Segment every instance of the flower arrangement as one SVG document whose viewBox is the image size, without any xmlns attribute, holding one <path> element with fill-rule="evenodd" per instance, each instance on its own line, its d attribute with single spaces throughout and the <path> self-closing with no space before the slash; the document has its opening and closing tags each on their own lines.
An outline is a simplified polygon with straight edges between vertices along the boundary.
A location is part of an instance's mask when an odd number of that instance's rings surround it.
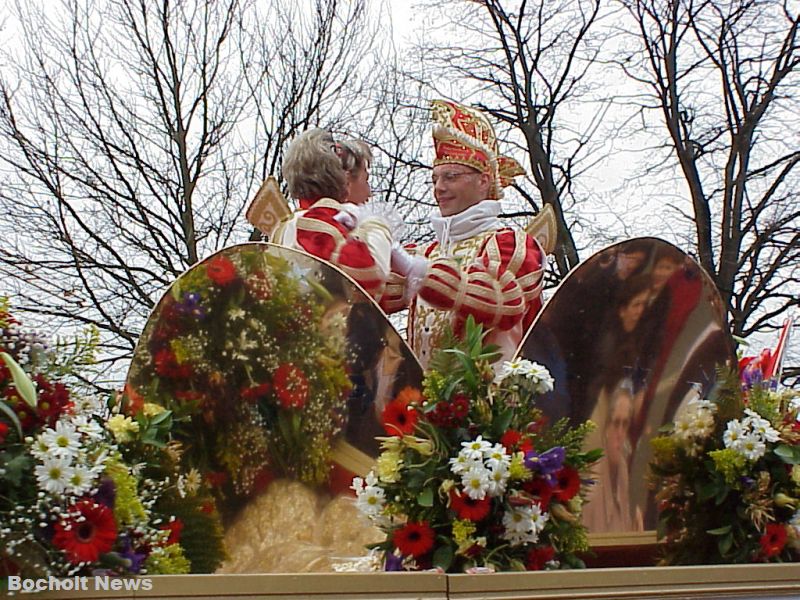
<svg viewBox="0 0 800 600">
<path fill-rule="evenodd" d="M 372 547 L 383 551 L 387 570 L 437 567 L 450 572 L 477 570 L 534 570 L 583 566 L 576 554 L 588 549 L 586 531 L 580 522 L 582 498 L 589 480 L 582 475 L 602 456 L 600 450 L 584 451 L 582 445 L 591 428 L 590 422 L 571 429 L 565 420 L 549 426 L 534 401 L 537 395 L 552 389 L 552 379 L 544 367 L 523 359 L 504 363 L 497 377 L 491 364 L 497 358 L 496 347 L 483 345 L 483 330 L 469 318 L 462 342 L 454 341 L 435 357 L 423 383 L 423 391 L 407 388 L 385 407 L 382 418 L 386 433 L 375 469 L 364 478 L 356 477 L 353 483 L 359 509 L 386 534 L 386 540 Z"/>
<path fill-rule="evenodd" d="M 800 559 L 800 395 L 792 390 L 774 391 L 759 383 L 743 391 L 735 374 L 720 373 L 718 386 L 708 399 L 693 398 L 679 411 L 673 424 L 660 436 L 653 439 L 654 460 L 651 466 L 651 481 L 659 507 L 658 536 L 665 541 L 663 564 L 741 563 L 795 561 Z"/>
<path fill-rule="evenodd" d="M 344 424 L 346 403 L 350 388 L 345 353 L 346 318 L 311 267 L 288 251 L 263 244 L 250 244 L 224 250 L 192 268 L 175 282 L 155 310 L 137 346 L 126 388 L 126 413 L 137 418 L 151 405 L 162 406 L 173 414 L 172 436 L 184 469 L 193 469 L 212 486 L 224 519 L 232 515 L 243 502 L 277 476 L 293 478 L 312 485 L 324 484 L 329 476 L 331 443 Z"/>
<path fill-rule="evenodd" d="M 147 573 L 186 573 L 192 569 L 190 555 L 181 538 L 182 521 L 164 508 L 177 495 L 179 478 L 160 473 L 158 478 L 148 478 L 147 472 L 168 459 L 159 445 L 164 445 L 154 431 L 145 429 L 151 441 L 139 435 L 139 424 L 115 412 L 114 400 L 86 394 L 76 394 L 51 374 L 62 371 L 65 364 L 76 364 L 75 356 L 65 358 L 46 345 L 38 335 L 21 331 L 20 323 L 8 312 L 7 302 L 0 306 L 0 470 L 3 491 L 0 498 L 0 570 L 36 576 L 48 575 L 63 576 L 100 571 L 120 575 Z M 194 538 L 194 545 L 206 548 L 205 557 L 219 547 L 217 562 L 222 559 L 221 546 L 213 540 L 221 535 L 212 515 Z M 165 412 L 143 424 L 164 432 L 169 425 L 169 413 Z M 82 361 L 92 354 L 92 349 L 80 344 L 74 348 Z M 135 450 L 136 445 L 151 447 L 145 454 Z"/>
</svg>

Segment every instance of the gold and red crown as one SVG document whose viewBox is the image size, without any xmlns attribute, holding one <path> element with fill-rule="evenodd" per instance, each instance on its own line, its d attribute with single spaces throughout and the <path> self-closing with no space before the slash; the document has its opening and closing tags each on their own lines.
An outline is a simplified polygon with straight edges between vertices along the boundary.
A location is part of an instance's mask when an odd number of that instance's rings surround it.
<svg viewBox="0 0 800 600">
<path fill-rule="evenodd" d="M 432 100 L 432 118 L 434 122 L 433 135 L 436 156 L 434 166 L 445 164 L 460 164 L 471 167 L 491 176 L 490 198 L 497 199 L 502 198 L 502 188 L 508 186 L 515 176 L 525 175 L 525 171 L 516 160 L 498 154 L 496 133 L 485 114 L 457 103 L 443 100 Z"/>
</svg>

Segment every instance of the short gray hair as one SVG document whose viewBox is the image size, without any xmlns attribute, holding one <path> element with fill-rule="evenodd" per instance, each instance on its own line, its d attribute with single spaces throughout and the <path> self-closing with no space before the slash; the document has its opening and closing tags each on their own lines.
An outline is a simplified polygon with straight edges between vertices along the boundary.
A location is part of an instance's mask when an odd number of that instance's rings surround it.
<svg viewBox="0 0 800 600">
<path fill-rule="evenodd" d="M 292 198 L 313 200 L 323 197 L 329 197 L 342 201 L 346 195 L 348 174 L 353 174 L 362 167 L 368 168 L 372 160 L 372 153 L 365 142 L 353 139 L 335 140 L 331 132 L 318 128 L 313 128 L 301 134 L 290 143 L 286 151 L 282 165 L 283 178 L 287 181 L 289 194 Z"/>
</svg>

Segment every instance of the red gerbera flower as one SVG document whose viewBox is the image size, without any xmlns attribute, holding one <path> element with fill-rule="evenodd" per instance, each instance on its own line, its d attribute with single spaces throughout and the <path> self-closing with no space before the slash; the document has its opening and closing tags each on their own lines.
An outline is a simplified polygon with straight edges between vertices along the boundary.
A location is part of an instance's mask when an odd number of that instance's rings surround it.
<svg viewBox="0 0 800 600">
<path fill-rule="evenodd" d="M 229 259 L 222 255 L 218 255 L 209 261 L 206 265 L 206 271 L 209 278 L 216 284 L 223 287 L 228 285 L 236 279 L 237 273 L 234 265 Z"/>
<path fill-rule="evenodd" d="M 278 368 L 273 377 L 273 383 L 276 394 L 283 408 L 287 409 L 294 408 L 298 409 L 303 407 L 308 397 L 309 388 L 307 379 L 302 371 L 292 363 L 283 363 Z"/>
<path fill-rule="evenodd" d="M 81 500 L 72 507 L 72 511 L 77 511 L 79 515 L 56 523 L 53 544 L 58 548 L 64 551 L 69 561 L 74 564 L 97 561 L 101 554 L 110 551 L 117 536 L 117 531 L 112 511 L 109 507 L 86 500 Z"/>
<path fill-rule="evenodd" d="M 451 503 L 451 507 L 456 513 L 459 519 L 468 520 L 475 522 L 480 521 L 487 517 L 490 511 L 491 505 L 491 499 L 487 496 L 481 500 L 475 500 L 465 494 L 461 494 L 454 490 L 451 490 L 450 495 Z"/>
<path fill-rule="evenodd" d="M 382 424 L 387 435 L 394 436 L 399 436 L 412 434 L 419 418 L 417 410 L 404 399 L 399 396 L 395 399 L 387 404 L 382 413 Z"/>
<path fill-rule="evenodd" d="M 534 498 L 542 510 L 547 510 L 554 490 L 543 478 L 539 477 L 523 483 L 523 489 Z"/>
<path fill-rule="evenodd" d="M 547 562 L 552 561 L 555 555 L 555 550 L 552 546 L 534 547 L 528 554 L 526 560 L 526 569 L 532 571 L 543 570 Z"/>
<path fill-rule="evenodd" d="M 426 521 L 421 522 L 410 522 L 394 532 L 393 537 L 393 542 L 403 555 L 410 555 L 416 557 L 422 556 L 431 550 L 434 544 L 435 534 L 433 530 Z"/>
<path fill-rule="evenodd" d="M 573 498 L 578 492 L 580 488 L 580 477 L 578 472 L 572 467 L 564 467 L 555 473 L 556 485 L 553 491 L 553 495 L 560 501 L 565 502 Z"/>
<path fill-rule="evenodd" d="M 7 424 L 0 422 L 0 444 L 6 443 L 5 442 L 5 440 L 9 430 L 9 426 Z"/>
<path fill-rule="evenodd" d="M 176 518 L 176 519 L 167 524 L 160 526 L 161 530 L 169 531 L 169 536 L 164 545 L 170 545 L 179 543 L 184 524 L 181 520 Z"/>
<path fill-rule="evenodd" d="M 783 549 L 787 541 L 787 530 L 785 525 L 774 523 L 766 525 L 766 533 L 761 537 L 760 542 L 764 555 L 768 558 L 778 555 Z"/>
</svg>

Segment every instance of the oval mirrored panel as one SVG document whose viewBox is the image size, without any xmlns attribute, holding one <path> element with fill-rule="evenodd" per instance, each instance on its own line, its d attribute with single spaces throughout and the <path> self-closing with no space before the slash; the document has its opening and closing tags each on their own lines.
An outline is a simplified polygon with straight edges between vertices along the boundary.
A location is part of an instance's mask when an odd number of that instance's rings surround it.
<svg viewBox="0 0 800 600">
<path fill-rule="evenodd" d="M 597 481 L 584 508 L 584 521 L 592 533 L 654 530 L 656 526 L 656 506 L 646 481 L 648 464 L 652 456 L 649 442 L 663 425 L 672 422 L 678 408 L 693 397 L 706 394 L 716 380 L 716 368 L 734 365 L 734 347 L 725 319 L 724 305 L 711 279 L 693 259 L 674 246 L 656 238 L 639 238 L 620 243 L 601 251 L 572 271 L 546 304 L 520 348 L 520 355 L 547 366 L 555 380 L 555 390 L 541 399 L 539 404 L 551 421 L 567 416 L 575 424 L 590 418 L 598 426 L 587 441 L 587 447 L 603 447 L 605 454 L 597 469 Z"/>
<path fill-rule="evenodd" d="M 330 570 L 335 557 L 363 556 L 365 543 L 381 539 L 379 533 L 361 522 L 348 492 L 353 473 L 364 474 L 379 452 L 375 436 L 385 434 L 379 422 L 383 407 L 406 386 L 420 387 L 423 373 L 414 355 L 370 297 L 334 267 L 304 253 L 266 243 L 253 243 L 230 247 L 198 263 L 180 277 L 157 304 L 139 340 L 127 379 L 127 398 L 134 412 L 156 404 L 174 411 L 173 435 L 183 471 L 195 470 L 211 485 L 230 557 L 220 572 L 297 572 Z"/>
</svg>

